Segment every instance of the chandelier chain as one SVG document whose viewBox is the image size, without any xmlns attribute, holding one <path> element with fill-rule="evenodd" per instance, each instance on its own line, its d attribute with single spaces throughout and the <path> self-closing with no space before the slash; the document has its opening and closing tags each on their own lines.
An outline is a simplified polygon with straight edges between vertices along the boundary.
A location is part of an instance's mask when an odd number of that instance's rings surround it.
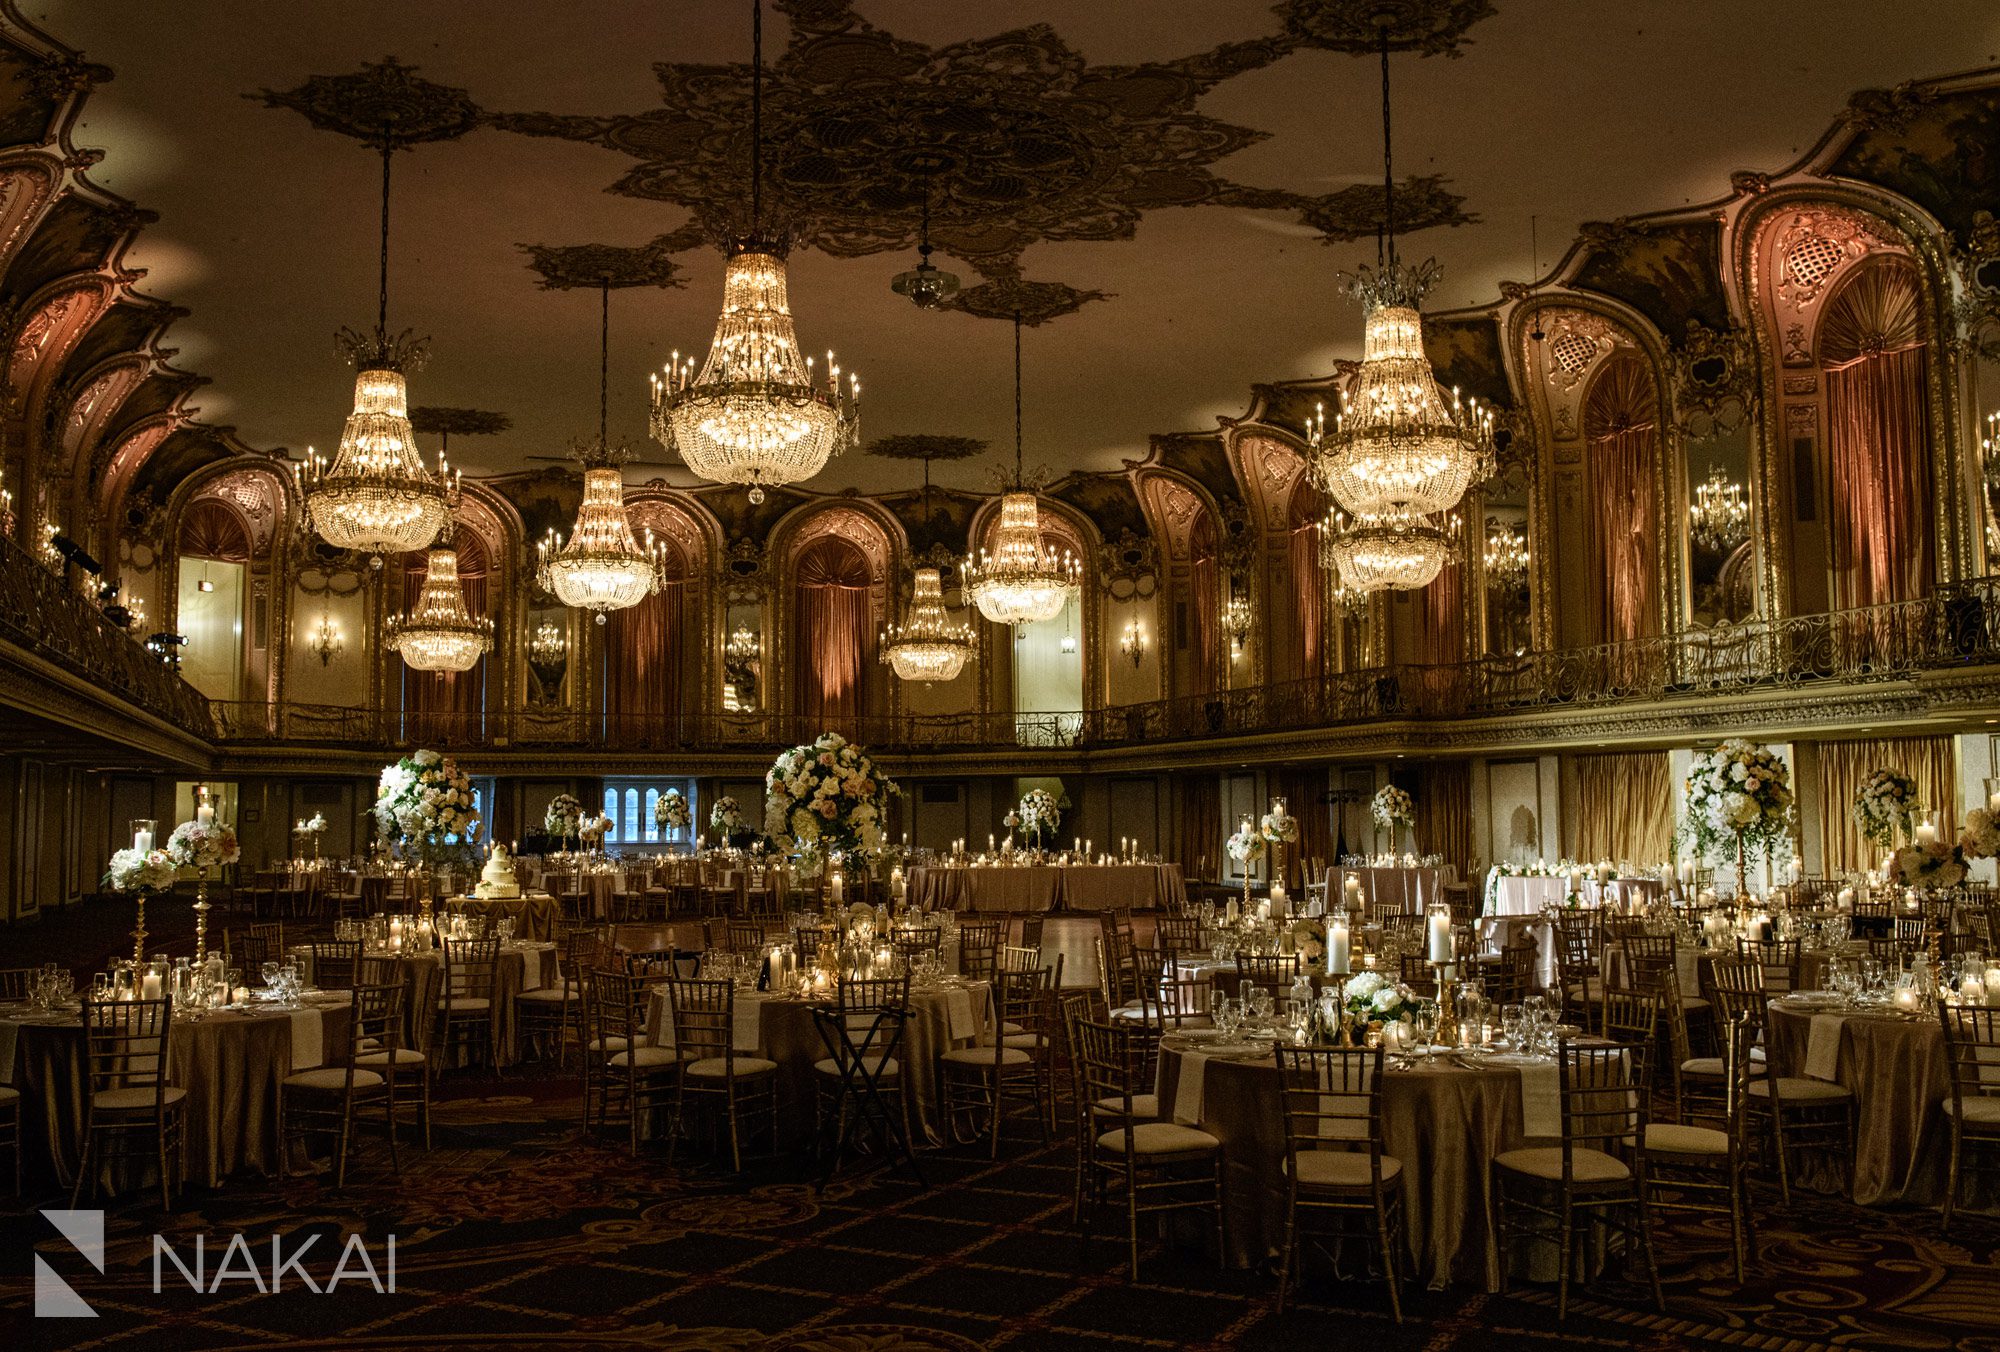
<svg viewBox="0 0 2000 1352">
<path fill-rule="evenodd" d="M 394 148 L 389 127 L 385 123 L 382 148 L 382 175 L 378 288 L 378 318 L 376 333 L 378 342 L 385 342 L 387 337 L 387 311 L 389 288 L 390 213 L 391 171 Z"/>
<path fill-rule="evenodd" d="M 753 238 L 758 237 L 760 229 L 762 176 L 761 167 L 762 135 L 762 19 L 761 0 L 753 0 L 753 76 L 752 99 L 752 204 L 751 233 Z"/>
<path fill-rule="evenodd" d="M 1013 314 L 1014 406 L 1014 434 L 1016 458 L 1016 482 L 1020 482 L 1024 474 L 1023 463 L 1022 367 L 1021 315 L 1017 309 Z"/>
<path fill-rule="evenodd" d="M 600 363 L 600 407 L 598 444 L 601 450 L 608 450 L 608 341 L 609 329 L 608 306 L 610 280 L 607 275 L 601 282 Z"/>
<path fill-rule="evenodd" d="M 1389 57 L 1389 32 L 1386 26 L 1378 29 L 1381 78 L 1381 105 L 1383 136 L 1383 156 L 1385 179 L 1385 215 L 1388 263 L 1393 266 L 1396 260 L 1395 235 L 1395 196 L 1392 161 L 1390 76 Z"/>
</svg>

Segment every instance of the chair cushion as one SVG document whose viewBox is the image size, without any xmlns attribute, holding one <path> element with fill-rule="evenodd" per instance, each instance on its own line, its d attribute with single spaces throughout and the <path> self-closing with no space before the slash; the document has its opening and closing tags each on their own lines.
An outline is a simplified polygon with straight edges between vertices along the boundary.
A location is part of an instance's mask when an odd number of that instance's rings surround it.
<svg viewBox="0 0 2000 1352">
<path fill-rule="evenodd" d="M 717 1079 L 728 1078 L 730 1071 L 730 1061 L 721 1057 L 713 1057 L 691 1062 L 685 1068 L 684 1074 L 690 1078 Z M 733 1060 L 735 1078 L 741 1078 L 775 1072 L 778 1067 L 774 1061 L 754 1056 L 738 1055 Z"/>
<path fill-rule="evenodd" d="M 875 1077 L 894 1077 L 900 1073 L 900 1064 L 895 1058 L 877 1055 L 866 1058 L 870 1074 Z M 831 1056 L 815 1061 L 813 1069 L 817 1074 L 839 1079 L 843 1073 L 843 1066 Z"/>
<path fill-rule="evenodd" d="M 544 988 L 523 993 L 517 997 L 518 1001 L 538 1004 L 561 1005 L 567 1003 L 575 998 L 574 992 L 564 989 Z"/>
<path fill-rule="evenodd" d="M 1567 984 L 1564 988 L 1565 996 L 1570 999 L 1597 999 L 1603 994 L 1603 980 L 1597 976 L 1588 976 L 1581 982 Z"/>
<path fill-rule="evenodd" d="M 1216 1137 L 1198 1129 L 1168 1122 L 1150 1122 L 1102 1133 L 1096 1140 L 1097 1147 L 1122 1153 L 1131 1148 L 1141 1155 L 1212 1152 L 1219 1149 L 1220 1143 Z M 1134 1143 L 1128 1147 L 1127 1137 Z"/>
<path fill-rule="evenodd" d="M 1001 1031 L 1003 1035 L 1016 1035 L 1025 1031 L 1022 1025 L 1012 1021 L 1003 1021 Z"/>
<path fill-rule="evenodd" d="M 1850 1091 L 1839 1085 L 1808 1077 L 1778 1077 L 1775 1082 L 1778 1096 L 1782 1101 L 1823 1104 L 1847 1100 L 1852 1097 Z M 1773 1083 L 1770 1078 L 1751 1081 L 1748 1091 L 1752 1097 L 1770 1097 Z"/>
<path fill-rule="evenodd" d="M 1137 1002 L 1132 1002 L 1108 1011 L 1108 1018 L 1115 1020 L 1143 1020 L 1146 1013 L 1144 1007 Z"/>
<path fill-rule="evenodd" d="M 0 1086 L 0 1105 L 8 1105 L 16 1102 L 22 1097 L 18 1090 L 5 1086 Z"/>
<path fill-rule="evenodd" d="M 1037 1033 L 1024 1031 L 1003 1036 L 1002 1042 L 1005 1047 L 1034 1051 L 1047 1045 L 1047 1039 Z"/>
<path fill-rule="evenodd" d="M 447 996 L 443 999 L 441 1007 L 446 1014 L 482 1012 L 491 1010 L 491 999 L 483 997 L 471 997 L 470 996 Z"/>
<path fill-rule="evenodd" d="M 1968 1124 L 2000 1125 L 2000 1097 L 1964 1097 L 1962 1101 L 1962 1121 Z M 1941 1105 L 1947 1114 L 1954 1114 L 1954 1102 L 1948 1096 Z"/>
<path fill-rule="evenodd" d="M 1683 1077 L 1722 1079 L 1725 1074 L 1724 1058 L 1719 1057 L 1706 1056 L 1690 1058 L 1681 1062 L 1679 1069 Z"/>
<path fill-rule="evenodd" d="M 1504 1152 L 1495 1157 L 1494 1163 L 1502 1169 L 1543 1180 L 1561 1180 L 1563 1153 L 1561 1147 L 1538 1147 Z M 1618 1181 L 1630 1176 L 1629 1168 L 1613 1155 L 1590 1149 L 1575 1149 L 1573 1153 L 1573 1176 L 1578 1182 L 1597 1183 Z"/>
<path fill-rule="evenodd" d="M 1133 1114 L 1139 1118 L 1157 1118 L 1161 1115 L 1158 1096 L 1152 1093 L 1133 1094 L 1131 1100 Z M 1125 1110 L 1123 1097 L 1107 1096 L 1097 1100 L 1093 1107 L 1094 1112 L 1116 1116 L 1122 1116 Z"/>
<path fill-rule="evenodd" d="M 677 1064 L 680 1059 L 672 1048 L 655 1047 L 648 1045 L 643 1045 L 630 1052 L 620 1051 L 611 1056 L 606 1063 L 610 1066 L 622 1068 L 634 1062 L 641 1068 L 652 1068 Z"/>
<path fill-rule="evenodd" d="M 394 1054 L 394 1064 L 398 1066 L 411 1066 L 423 1064 L 426 1060 L 424 1053 L 408 1048 L 397 1048 Z M 388 1064 L 390 1059 L 389 1053 L 382 1051 L 361 1053 L 355 1057 L 356 1065 L 381 1065 Z"/>
<path fill-rule="evenodd" d="M 339 1066 L 299 1072 L 286 1077 L 282 1083 L 288 1089 L 315 1091 L 341 1091 L 347 1087 L 347 1071 Z M 353 1073 L 353 1084 L 356 1089 L 380 1086 L 385 1082 L 381 1075 L 371 1070 L 357 1069 Z"/>
<path fill-rule="evenodd" d="M 150 1087 L 98 1090 L 92 1097 L 92 1105 L 99 1110 L 120 1111 L 149 1110 L 153 1107 L 155 1091 Z M 162 1096 L 164 1105 L 173 1105 L 186 1097 L 186 1090 L 175 1087 L 167 1087 Z"/>
<path fill-rule="evenodd" d="M 1667 1123 L 1647 1123 L 1645 1129 L 1644 1144 L 1648 1151 L 1657 1154 L 1713 1156 L 1728 1156 L 1729 1138 L 1725 1132 L 1711 1128 Z"/>
<path fill-rule="evenodd" d="M 626 1039 L 621 1036 L 612 1036 L 606 1038 L 590 1040 L 585 1049 L 589 1051 L 597 1052 L 623 1050 L 626 1046 Z M 649 1044 L 649 1035 L 641 1034 L 636 1037 L 637 1044 L 642 1047 Z"/>
<path fill-rule="evenodd" d="M 974 1067 L 991 1067 L 995 1060 L 995 1050 L 991 1047 L 972 1047 L 949 1050 L 941 1054 L 940 1059 L 943 1063 Z M 1015 1066 L 1031 1064 L 1031 1058 L 1027 1052 L 1011 1047 L 1003 1047 L 998 1055 L 1002 1066 Z"/>
<path fill-rule="evenodd" d="M 1302 1151 L 1298 1154 L 1298 1180 L 1302 1185 L 1335 1188 L 1368 1188 L 1371 1183 L 1369 1156 L 1366 1151 L 1329 1149 Z M 1399 1176 L 1402 1168 L 1400 1160 L 1384 1154 L 1381 1158 L 1381 1176 L 1385 1184 Z"/>
</svg>

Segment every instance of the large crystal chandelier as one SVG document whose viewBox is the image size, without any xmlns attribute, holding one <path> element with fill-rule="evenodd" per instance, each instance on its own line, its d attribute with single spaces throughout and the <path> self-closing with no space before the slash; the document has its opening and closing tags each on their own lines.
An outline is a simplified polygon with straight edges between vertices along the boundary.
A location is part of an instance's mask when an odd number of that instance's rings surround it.
<svg viewBox="0 0 2000 1352">
<path fill-rule="evenodd" d="M 1486 538 L 1483 558 L 1484 572 L 1488 586 L 1498 588 L 1517 588 L 1526 584 L 1531 558 L 1526 534 L 1507 522 L 1488 517 L 1486 524 Z"/>
<path fill-rule="evenodd" d="M 1690 507 L 1690 535 L 1695 546 L 1720 554 L 1729 554 L 1742 544 L 1749 534 L 1749 507 L 1740 485 L 1731 480 L 1719 464 L 1712 464 L 1705 482 L 1696 487 L 1694 503 Z"/>
<path fill-rule="evenodd" d="M 1016 457 L 1014 476 L 1005 482 L 993 550 L 979 549 L 976 556 L 969 553 L 960 570 L 964 589 L 985 618 L 995 623 L 1020 624 L 1050 620 L 1062 611 L 1070 592 L 1081 580 L 1081 564 L 1069 551 L 1043 541 L 1039 526 L 1038 494 L 1022 467 L 1021 320 L 1017 311 L 1014 320 L 1015 429 Z"/>
<path fill-rule="evenodd" d="M 642 547 L 631 529 L 623 497 L 622 452 L 608 443 L 608 302 L 610 280 L 601 282 L 600 417 L 597 442 L 575 452 L 586 466 L 583 493 L 574 528 L 565 542 L 552 529 L 538 547 L 537 581 L 567 606 L 594 611 L 596 623 L 605 624 L 607 612 L 636 606 L 657 588 L 662 578 L 662 550 L 650 537 Z"/>
<path fill-rule="evenodd" d="M 419 456 L 409 418 L 404 369 L 421 361 L 423 344 L 403 335 L 391 338 L 387 326 L 390 173 L 395 142 L 386 131 L 382 143 L 382 202 L 377 324 L 371 339 L 344 330 L 340 340 L 357 369 L 355 401 L 331 464 L 310 451 L 298 474 L 306 517 L 313 531 L 333 547 L 370 553 L 378 567 L 382 554 L 408 552 L 430 545 L 450 518 L 458 487 L 441 454 L 436 474 L 426 469 Z"/>
<path fill-rule="evenodd" d="M 974 635 L 968 626 L 953 624 L 943 606 L 940 569 L 928 567 L 915 570 L 911 602 L 902 623 L 884 625 L 881 635 L 882 660 L 904 681 L 947 682 L 957 677 L 975 652 Z"/>
<path fill-rule="evenodd" d="M 469 671 L 492 646 L 493 626 L 490 619 L 472 616 L 465 605 L 455 550 L 437 547 L 428 551 L 424 586 L 416 603 L 408 613 L 391 617 L 385 626 L 385 646 L 400 653 L 407 665 L 418 670 L 452 672 Z"/>
<path fill-rule="evenodd" d="M 1468 489 L 1488 476 L 1493 466 L 1493 420 L 1489 411 L 1439 386 L 1424 350 L 1420 303 L 1439 275 L 1434 259 L 1410 268 L 1396 256 L 1387 31 L 1381 41 L 1385 225 L 1377 268 L 1359 268 L 1350 288 L 1365 308 L 1364 356 L 1330 428 L 1322 408 L 1307 426 L 1312 481 L 1334 498 L 1351 520 L 1325 536 L 1323 555 L 1351 560 L 1356 573 L 1342 572 L 1345 584 L 1365 591 L 1426 586 L 1442 565 L 1451 530 L 1443 516 L 1457 506 Z"/>
<path fill-rule="evenodd" d="M 801 356 L 788 303 L 784 246 L 761 237 L 761 4 L 753 5 L 752 204 L 750 237 L 732 242 L 726 269 L 722 310 L 706 361 L 695 375 L 693 361 L 673 352 L 664 375 L 653 375 L 651 433 L 701 478 L 716 482 L 748 484 L 751 503 L 763 501 L 765 486 L 798 482 L 819 473 L 830 456 L 852 447 L 858 435 L 859 378 L 850 375 L 845 386 L 830 351 L 823 383 L 814 377 L 812 360 Z"/>
</svg>

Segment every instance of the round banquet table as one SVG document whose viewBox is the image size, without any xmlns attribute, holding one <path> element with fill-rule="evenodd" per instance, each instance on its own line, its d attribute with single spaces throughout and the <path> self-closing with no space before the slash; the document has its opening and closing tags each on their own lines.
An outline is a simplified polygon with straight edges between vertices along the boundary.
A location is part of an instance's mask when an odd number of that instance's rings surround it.
<svg viewBox="0 0 2000 1352">
<path fill-rule="evenodd" d="M 1902 1203 L 1930 1206 L 1942 1202 L 1948 1163 L 1948 1132 L 1940 1105 L 1950 1093 L 1942 1030 L 1935 1017 L 1911 1018 L 1888 1012 L 1804 1009 L 1782 998 L 1770 1003 L 1765 1052 L 1774 1075 L 1828 1079 L 1857 1095 L 1852 1200 L 1863 1205 Z M 1822 1191 L 1837 1191 L 1841 1181 L 1838 1170 L 1818 1155 L 1794 1162 L 1794 1183 Z"/>
<path fill-rule="evenodd" d="M 1186 904 L 1186 880 L 1179 864 L 1084 864 L 1074 865 L 934 865 L 911 868 L 908 879 L 910 901 L 927 909 L 998 911 L 1097 911 L 1121 908 L 1178 908 Z"/>
<path fill-rule="evenodd" d="M 1420 910 L 1419 899 L 1426 906 L 1443 899 L 1443 885 L 1448 880 L 1443 870 L 1437 867 L 1364 866 L 1329 868 L 1326 874 L 1327 897 L 1337 899 L 1345 896 L 1345 879 L 1352 877 L 1359 879 L 1364 905 L 1371 914 L 1376 905 L 1396 901 L 1403 912 L 1413 914 Z"/>
<path fill-rule="evenodd" d="M 183 1089 L 183 1163 L 187 1183 L 214 1188 L 232 1173 L 248 1170 L 268 1175 L 278 1173 L 279 1143 L 278 1099 L 280 1082 L 290 1074 L 336 1062 L 345 1056 L 352 1005 L 345 991 L 306 997 L 300 1009 L 288 1011 L 258 1004 L 196 1014 L 175 1010 L 168 1045 L 169 1084 Z M 21 1091 L 23 1170 L 28 1179 L 72 1186 L 78 1162 L 87 1081 L 81 1014 L 43 1015 L 19 1005 L 0 1008 L 0 1081 Z M 138 1186 L 137 1176 L 118 1180 L 120 1186 Z"/>
<path fill-rule="evenodd" d="M 946 1142 L 937 1058 L 944 1050 L 977 1044 L 991 1024 L 991 992 L 989 983 L 950 981 L 934 987 L 912 986 L 910 993 L 910 1016 L 895 1056 L 904 1069 L 913 1147 L 940 1146 Z M 739 991 L 736 996 L 739 1024 L 734 1041 L 737 1053 L 761 1056 L 778 1064 L 778 1129 L 781 1146 L 794 1149 L 809 1143 L 813 1134 L 816 1089 L 813 1063 L 830 1055 L 814 1021 L 813 1008 L 825 1002 Z M 654 1045 L 672 1045 L 665 985 L 653 987 L 648 1014 L 648 1036 Z M 754 1040 L 750 1030 L 751 1008 L 756 1012 Z"/>
<path fill-rule="evenodd" d="M 1435 1290 L 1454 1282 L 1474 1282 L 1497 1291 L 1502 1275 L 1496 1232 L 1491 1162 L 1499 1153 L 1531 1144 L 1554 1144 L 1560 1121 L 1550 1093 L 1544 1093 L 1541 1113 L 1551 1134 L 1531 1138 L 1523 1132 L 1523 1072 L 1503 1067 L 1466 1068 L 1441 1057 L 1434 1064 L 1384 1070 L 1382 1090 L 1384 1153 L 1403 1161 L 1406 1248 L 1416 1277 Z M 1280 1251 L 1286 1210 L 1284 1121 L 1276 1065 L 1269 1051 L 1254 1059 L 1208 1059 L 1196 1105 L 1180 1093 L 1184 1053 L 1194 1045 L 1170 1034 L 1161 1044 L 1157 1086 L 1163 1118 L 1197 1126 L 1222 1142 L 1226 1192 L 1224 1226 L 1230 1266 L 1260 1266 Z M 1532 1245 L 1529 1252 L 1554 1269 L 1543 1245 Z M 1543 1077 L 1552 1091 L 1555 1067 L 1549 1062 Z"/>
<path fill-rule="evenodd" d="M 552 943 L 518 942 L 500 947 L 492 997 L 493 1053 L 496 1067 L 512 1066 L 520 1060 L 515 1003 L 521 993 L 552 986 L 559 976 L 555 947 Z M 404 975 L 403 1041 L 406 1047 L 421 1050 L 431 1047 L 443 972 L 443 954 L 435 951 L 395 954 Z M 298 963 L 303 981 L 313 980 L 311 950 L 297 947 L 289 956 Z"/>
<path fill-rule="evenodd" d="M 518 898 L 485 898 L 466 896 L 448 898 L 444 903 L 444 912 L 486 918 L 513 917 L 515 921 L 514 938 L 549 943 L 558 936 L 562 910 L 556 899 L 547 893 L 526 893 Z"/>
</svg>

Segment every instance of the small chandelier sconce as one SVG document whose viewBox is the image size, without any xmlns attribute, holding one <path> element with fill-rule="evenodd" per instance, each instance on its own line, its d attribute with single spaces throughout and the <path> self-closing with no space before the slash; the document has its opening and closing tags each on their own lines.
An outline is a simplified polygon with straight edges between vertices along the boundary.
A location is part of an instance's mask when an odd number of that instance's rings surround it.
<svg viewBox="0 0 2000 1352">
<path fill-rule="evenodd" d="M 1731 479 L 1721 465 L 1712 463 L 1706 480 L 1695 488 L 1695 501 L 1690 507 L 1690 534 L 1694 545 L 1719 554 L 1728 555 L 1748 538 L 1750 509 L 1741 485 Z"/>
<path fill-rule="evenodd" d="M 1253 627 L 1253 617 L 1248 599 L 1240 594 L 1233 594 L 1227 602 L 1222 619 L 1222 627 L 1229 637 L 1231 663 L 1240 661 L 1246 649 L 1246 641 Z"/>
<path fill-rule="evenodd" d="M 1130 659 L 1135 668 L 1141 664 L 1148 649 L 1148 638 L 1143 622 L 1135 619 L 1126 624 L 1122 633 L 1119 646 L 1120 652 Z"/>
<path fill-rule="evenodd" d="M 340 626 L 331 619 L 330 615 L 323 612 L 314 628 L 310 648 L 319 658 L 323 666 L 330 665 L 332 659 L 344 650 L 344 637 Z"/>
<path fill-rule="evenodd" d="M 564 629 L 551 621 L 545 620 L 537 625 L 530 638 L 528 646 L 529 665 L 546 699 L 552 702 L 557 698 L 569 659 L 570 641 Z"/>
</svg>

